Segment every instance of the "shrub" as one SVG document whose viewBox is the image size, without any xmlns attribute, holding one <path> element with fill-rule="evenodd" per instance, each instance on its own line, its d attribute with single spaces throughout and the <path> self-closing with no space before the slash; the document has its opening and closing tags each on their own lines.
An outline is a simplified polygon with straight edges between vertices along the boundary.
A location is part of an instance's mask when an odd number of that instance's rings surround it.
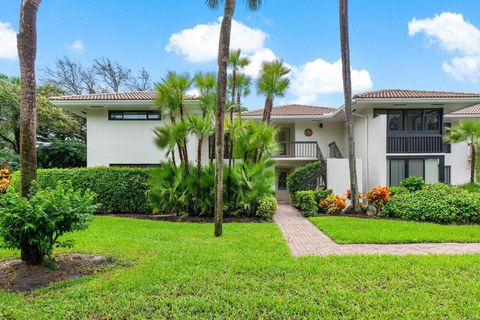
<svg viewBox="0 0 480 320">
<path fill-rule="evenodd" d="M 417 191 L 422 189 L 425 185 L 423 178 L 414 176 L 404 179 L 401 183 L 401 186 L 406 188 L 407 189 L 411 192 Z"/>
<path fill-rule="evenodd" d="M 317 161 L 308 164 L 302 167 L 295 169 L 288 177 L 287 182 L 287 186 L 290 196 L 292 199 L 297 191 L 310 190 L 314 190 L 317 186 L 314 184 L 306 186 L 302 188 L 300 186 L 304 181 L 320 170 L 320 168 L 324 165 L 323 162 Z"/>
<path fill-rule="evenodd" d="M 140 168 L 112 167 L 92 167 L 90 168 L 54 169 L 39 169 L 37 172 L 37 184 L 40 189 L 51 188 L 55 188 L 58 182 L 62 182 L 71 181 L 72 185 L 75 190 L 85 191 L 89 190 L 93 192 L 97 195 L 97 201 L 99 205 L 97 211 L 99 213 L 150 213 L 152 209 L 149 203 L 146 193 L 148 189 L 147 184 L 149 177 L 150 169 Z M 15 173 L 12 183 L 18 191 L 19 189 L 19 173 Z"/>
<path fill-rule="evenodd" d="M 42 168 L 64 168 L 85 167 L 87 163 L 87 150 L 86 143 L 78 140 L 64 140 L 54 139 L 50 144 L 38 146 L 38 165 Z"/>
<path fill-rule="evenodd" d="M 271 220 L 276 212 L 277 212 L 277 201 L 275 197 L 273 196 L 267 196 L 260 199 L 257 212 L 257 216 L 258 216 L 266 220 Z"/>
<path fill-rule="evenodd" d="M 2 193 L 6 192 L 10 184 L 11 175 L 11 171 L 9 169 L 3 168 L 5 169 L 0 169 L 0 193 Z"/>
<path fill-rule="evenodd" d="M 332 190 L 330 189 L 318 189 L 313 191 L 314 193 L 315 200 L 318 206 L 321 201 L 325 200 L 328 196 L 332 194 Z"/>
<path fill-rule="evenodd" d="M 184 166 L 178 167 L 170 163 L 164 163 L 152 171 L 149 187 L 148 195 L 153 207 L 159 212 L 178 215 L 183 214 L 212 216 L 214 209 L 214 191 L 215 165 L 211 164 L 201 168 L 200 172 L 193 166 L 189 167 L 190 174 L 186 177 Z M 230 173 L 228 168 L 224 166 L 224 188 L 231 192 L 224 192 L 224 210 L 226 215 L 235 216 L 252 216 L 256 215 L 260 199 L 274 194 L 273 185 L 274 177 L 273 160 L 263 159 L 256 163 L 242 163 L 234 164 Z M 230 174 L 230 181 L 227 175 Z"/>
<path fill-rule="evenodd" d="M 1 198 L 0 215 L 0 236 L 3 240 L 4 245 L 8 248 L 21 250 L 22 261 L 35 265 L 41 264 L 46 256 L 51 258 L 53 246 L 71 246 L 73 242 L 59 242 L 59 237 L 68 232 L 86 229 L 96 206 L 94 202 L 95 194 L 88 192 L 74 191 L 71 183 L 63 184 L 59 183 L 55 189 L 46 189 L 35 192 L 29 199 L 23 197 L 17 192 L 10 190 Z"/>
<path fill-rule="evenodd" d="M 346 206 L 346 198 L 338 195 L 335 195 L 331 194 L 324 200 L 320 202 L 320 209 L 328 214 L 337 215 L 342 213 Z"/>
<path fill-rule="evenodd" d="M 389 187 L 382 187 L 378 186 L 380 187 L 375 187 L 366 193 L 366 198 L 368 202 L 368 203 L 374 206 L 378 209 L 381 210 L 388 201 L 390 201 L 391 197 L 391 192 Z"/>
<path fill-rule="evenodd" d="M 296 201 L 295 201 L 297 208 L 301 211 L 304 216 L 308 217 L 316 215 L 318 211 L 318 206 L 317 202 L 315 198 L 315 191 L 311 190 L 306 190 L 308 191 L 297 191 L 295 195 L 295 197 Z"/>
<path fill-rule="evenodd" d="M 470 192 L 480 193 L 480 185 L 476 183 L 467 183 L 469 184 L 462 185 L 461 188 Z"/>
<path fill-rule="evenodd" d="M 386 205 L 383 214 L 391 217 L 395 217 L 403 219 L 444 223 L 450 223 L 454 222 L 463 223 L 476 223 L 480 222 L 480 194 L 473 193 L 463 190 L 459 187 L 446 185 L 441 183 L 432 185 L 428 185 L 419 191 L 395 194 L 390 201 Z"/>
<path fill-rule="evenodd" d="M 403 193 L 409 193 L 410 191 L 406 188 L 402 186 L 393 186 L 388 188 L 390 188 L 391 197 L 393 197 L 395 195 Z"/>
</svg>

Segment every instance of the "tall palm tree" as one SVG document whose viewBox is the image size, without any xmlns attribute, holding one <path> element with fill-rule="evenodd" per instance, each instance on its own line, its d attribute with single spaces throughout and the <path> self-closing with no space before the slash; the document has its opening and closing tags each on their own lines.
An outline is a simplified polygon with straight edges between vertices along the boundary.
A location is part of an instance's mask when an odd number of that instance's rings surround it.
<svg viewBox="0 0 480 320">
<path fill-rule="evenodd" d="M 19 31 L 17 35 L 17 46 L 19 57 L 21 81 L 20 128 L 20 147 L 21 187 L 22 195 L 27 196 L 31 187 L 32 181 L 36 179 L 36 166 L 37 162 L 36 155 L 36 123 L 37 119 L 36 96 L 35 64 L 37 44 L 37 26 L 36 28 L 37 13 L 41 0 L 21 0 L 20 13 Z"/>
<path fill-rule="evenodd" d="M 229 83 L 231 98 L 232 107 L 230 110 L 230 121 L 233 121 L 234 107 L 236 100 L 237 76 L 237 72 L 250 64 L 250 60 L 246 57 L 241 57 L 241 49 L 237 49 L 239 50 L 234 50 L 230 52 L 229 59 L 229 65 L 232 69 L 231 80 Z"/>
<path fill-rule="evenodd" d="M 36 121 L 37 117 L 36 100 L 35 64 L 37 44 L 37 29 L 36 25 L 38 9 L 40 5 L 41 0 L 21 0 L 20 13 L 19 32 L 17 35 L 17 47 L 19 56 L 21 83 L 20 124 L 20 156 L 21 178 L 21 191 L 23 196 L 28 196 L 31 188 L 32 183 L 36 178 L 36 166 L 37 162 L 36 153 Z M 31 265 L 37 265 L 41 263 L 43 259 L 43 251 L 38 244 L 29 244 L 21 248 L 21 259 Z"/>
<path fill-rule="evenodd" d="M 219 38 L 217 87 L 217 108 L 215 114 L 215 159 L 216 163 L 215 186 L 214 227 L 214 236 L 222 236 L 223 214 L 223 163 L 224 123 L 224 117 L 226 100 L 227 78 L 227 70 L 230 47 L 230 40 L 232 19 L 235 9 L 236 0 L 205 0 L 207 6 L 213 9 L 217 9 L 221 2 L 224 2 L 224 15 L 222 20 Z M 262 0 L 244 0 L 248 9 L 254 11 L 260 7 Z"/>
<path fill-rule="evenodd" d="M 258 92 L 266 97 L 264 109 L 263 120 L 268 123 L 270 122 L 271 114 L 273 106 L 273 101 L 275 97 L 281 97 L 285 96 L 288 87 L 291 81 L 286 77 L 290 72 L 290 68 L 286 67 L 282 60 L 275 60 L 270 62 L 263 62 L 261 72 L 257 84 L 257 88 Z"/>
<path fill-rule="evenodd" d="M 154 128 L 153 131 L 155 135 L 154 142 L 158 149 L 162 150 L 166 150 L 166 155 L 172 157 L 172 161 L 174 165 L 176 165 L 175 152 L 175 147 L 177 144 L 177 140 L 174 134 L 172 125 L 167 125 L 160 127 Z"/>
<path fill-rule="evenodd" d="M 214 74 L 210 73 L 197 73 L 194 80 L 196 86 L 200 93 L 200 107 L 202 111 L 202 118 L 209 117 L 213 114 L 215 110 L 216 98 L 216 78 Z"/>
<path fill-rule="evenodd" d="M 157 96 L 155 103 L 162 113 L 169 116 L 172 124 L 175 125 L 177 116 L 180 115 L 180 119 L 181 121 L 185 120 L 185 111 L 183 102 L 186 92 L 192 84 L 193 80 L 186 74 L 178 74 L 172 71 L 168 71 L 166 77 L 162 79 L 156 86 Z M 186 136 L 185 139 L 177 144 L 181 163 L 185 164 L 186 172 L 188 175 L 188 153 L 187 148 L 182 146 L 186 146 Z"/>
<path fill-rule="evenodd" d="M 352 197 L 352 207 L 355 212 L 360 212 L 360 206 L 358 198 L 358 190 L 356 165 L 355 146 L 353 122 L 352 101 L 351 76 L 349 40 L 348 19 L 348 0 L 339 0 L 339 13 L 340 35 L 342 66 L 342 72 L 344 95 L 344 102 L 346 121 L 347 136 L 350 179 Z"/>
<path fill-rule="evenodd" d="M 461 121 L 457 127 L 449 129 L 449 134 L 445 138 L 446 141 L 454 143 L 466 142 L 470 148 L 470 183 L 474 183 L 475 181 L 476 158 L 477 152 L 477 147 L 480 143 L 480 121 L 471 119 L 473 120 L 469 120 Z"/>
</svg>

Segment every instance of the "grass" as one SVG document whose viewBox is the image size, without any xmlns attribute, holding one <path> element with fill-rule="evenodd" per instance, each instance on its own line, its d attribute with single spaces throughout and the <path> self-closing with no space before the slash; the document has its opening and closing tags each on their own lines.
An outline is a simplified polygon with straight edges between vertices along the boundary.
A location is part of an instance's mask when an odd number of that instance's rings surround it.
<svg viewBox="0 0 480 320">
<path fill-rule="evenodd" d="M 432 223 L 407 221 L 380 219 L 370 219 L 347 217 L 329 217 L 314 217 L 309 220 L 336 242 L 341 244 L 362 243 L 374 243 L 378 244 L 391 243 L 410 243 L 433 242 L 480 242 L 480 225 L 444 225 Z"/>
<path fill-rule="evenodd" d="M 339 257 L 292 257 L 277 226 L 269 223 L 257 224 L 225 224 L 223 237 L 214 239 L 212 224 L 169 223 L 97 216 L 89 230 L 74 235 L 76 246 L 73 251 L 115 256 L 124 265 L 89 277 L 58 283 L 30 293 L 0 293 L 0 319 L 233 319 L 282 319 L 297 318 L 356 319 L 399 319 L 476 318 L 480 312 L 478 300 L 480 293 L 480 258 L 474 255 L 456 256 L 361 256 Z M 0 258 L 16 257 L 18 252 L 0 251 Z"/>
</svg>

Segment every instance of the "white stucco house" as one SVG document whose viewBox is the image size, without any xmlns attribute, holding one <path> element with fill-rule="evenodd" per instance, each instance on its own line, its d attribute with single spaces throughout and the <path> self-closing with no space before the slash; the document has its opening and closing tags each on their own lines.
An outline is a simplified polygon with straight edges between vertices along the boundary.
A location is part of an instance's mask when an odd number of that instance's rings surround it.
<svg viewBox="0 0 480 320">
<path fill-rule="evenodd" d="M 421 176 L 429 183 L 440 181 L 455 184 L 467 183 L 469 179 L 469 150 L 466 144 L 447 144 L 442 140 L 446 127 L 454 127 L 462 118 L 480 118 L 480 93 L 470 93 L 406 90 L 381 90 L 358 94 L 353 97 L 354 125 L 359 186 L 362 192 L 379 185 L 396 185 L 407 176 Z M 154 107 L 155 92 L 130 92 L 126 93 L 106 93 L 77 96 L 51 97 L 52 103 L 86 118 L 87 126 L 87 166 L 150 166 L 166 160 L 165 154 L 154 146 L 152 128 L 168 123 Z M 326 161 L 326 185 L 340 195 L 348 188 L 349 180 L 344 107 L 332 108 L 291 104 L 273 108 L 271 122 L 279 127 L 280 152 L 276 157 L 276 186 L 278 199 L 287 198 L 286 179 L 295 168 L 319 159 Z M 200 112 L 198 97 L 186 96 L 185 101 L 187 112 L 194 113 Z M 242 113 L 244 118 L 261 120 L 263 110 L 255 110 Z M 196 138 L 192 136 L 188 142 L 189 154 L 196 154 L 197 144 Z M 205 141 L 202 152 L 205 164 L 210 160 L 209 141 Z"/>
</svg>

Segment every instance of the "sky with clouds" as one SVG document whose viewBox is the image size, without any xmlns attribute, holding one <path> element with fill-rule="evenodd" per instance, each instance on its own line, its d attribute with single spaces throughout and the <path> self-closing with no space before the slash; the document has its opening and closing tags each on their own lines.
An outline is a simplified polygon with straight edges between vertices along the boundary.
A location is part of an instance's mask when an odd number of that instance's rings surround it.
<svg viewBox="0 0 480 320">
<path fill-rule="evenodd" d="M 78 62 L 88 66 L 94 58 L 108 57 L 130 68 L 135 72 L 145 67 L 155 81 L 160 80 L 167 70 L 194 73 L 198 71 L 215 71 L 222 11 L 206 8 L 204 1 L 180 0 L 173 1 L 135 0 L 50 0 L 42 2 L 38 16 L 38 52 L 37 56 L 38 78 L 42 78 L 42 68 L 53 65 L 56 59 L 65 55 Z M 480 17 L 477 13 L 480 5 L 477 0 L 435 0 L 424 1 L 402 0 L 350 0 L 350 23 L 352 82 L 354 92 L 390 88 L 420 89 L 480 92 Z M 282 59 L 291 69 L 290 77 L 291 85 L 286 96 L 276 100 L 276 104 L 299 103 L 338 107 L 342 102 L 342 87 L 338 24 L 338 1 L 304 0 L 300 1 L 276 0 L 264 0 L 261 10 L 249 13 L 242 0 L 238 0 L 232 28 L 231 48 L 240 48 L 252 62 L 243 72 L 256 78 L 263 60 Z M 19 0 L 2 0 L 0 4 L 0 74 L 19 75 L 16 47 L 16 33 L 18 29 Z M 250 109 L 263 106 L 263 98 L 255 94 L 245 101 Z"/>
</svg>

